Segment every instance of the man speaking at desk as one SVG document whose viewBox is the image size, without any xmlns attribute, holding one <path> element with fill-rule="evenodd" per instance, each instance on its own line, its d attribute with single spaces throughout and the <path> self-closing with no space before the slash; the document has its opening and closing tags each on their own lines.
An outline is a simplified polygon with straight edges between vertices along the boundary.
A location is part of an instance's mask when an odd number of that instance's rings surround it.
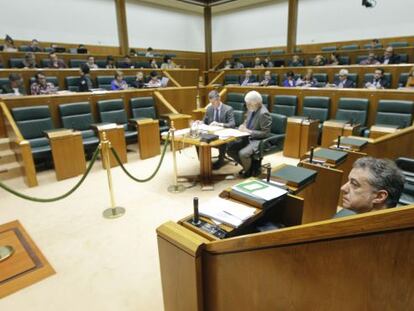
<svg viewBox="0 0 414 311">
<path fill-rule="evenodd" d="M 233 110 L 231 106 L 226 105 L 221 102 L 220 95 L 215 89 L 209 93 L 208 97 L 210 104 L 208 106 L 203 120 L 204 124 L 215 126 L 221 126 L 225 128 L 235 128 L 235 122 Z M 213 163 L 213 169 L 217 170 L 223 166 L 225 162 L 224 159 L 226 151 L 226 144 L 224 144 L 219 147 L 219 157 L 217 161 Z"/>
<path fill-rule="evenodd" d="M 249 133 L 249 137 L 243 137 L 229 143 L 227 148 L 229 156 L 233 158 L 237 162 L 242 165 L 243 169 L 240 173 L 243 177 L 249 177 L 253 175 L 257 175 L 258 172 L 252 170 L 252 157 L 258 150 L 261 140 L 268 137 L 270 133 L 272 121 L 270 114 L 266 107 L 262 103 L 263 100 L 261 94 L 256 91 L 251 91 L 246 94 L 244 100 L 245 100 L 248 112 L 245 122 L 239 127 L 239 130 Z"/>
</svg>

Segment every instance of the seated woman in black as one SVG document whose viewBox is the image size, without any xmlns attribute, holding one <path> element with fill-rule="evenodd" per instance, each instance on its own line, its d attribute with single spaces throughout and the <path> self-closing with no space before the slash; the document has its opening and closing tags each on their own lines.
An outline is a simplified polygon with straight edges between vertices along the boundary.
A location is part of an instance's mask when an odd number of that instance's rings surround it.
<svg viewBox="0 0 414 311">
<path fill-rule="evenodd" d="M 142 72 L 138 72 L 136 75 L 136 80 L 131 83 L 131 86 L 137 88 L 143 88 L 145 86 L 145 82 L 144 75 Z"/>
<path fill-rule="evenodd" d="M 92 82 L 89 75 L 90 71 L 90 67 L 86 64 L 82 64 L 81 68 L 80 69 L 80 73 L 81 75 L 79 83 L 79 92 L 87 92 L 91 90 L 93 86 L 92 87 Z"/>
</svg>

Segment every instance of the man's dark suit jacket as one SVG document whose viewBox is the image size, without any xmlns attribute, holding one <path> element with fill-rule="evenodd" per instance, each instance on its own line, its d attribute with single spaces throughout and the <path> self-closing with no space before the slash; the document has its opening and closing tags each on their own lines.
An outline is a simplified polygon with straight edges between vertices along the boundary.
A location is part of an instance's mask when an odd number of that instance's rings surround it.
<svg viewBox="0 0 414 311">
<path fill-rule="evenodd" d="M 221 104 L 218 123 L 223 123 L 223 127 L 230 128 L 234 128 L 235 126 L 235 121 L 234 116 L 233 109 L 230 105 Z M 206 111 L 203 121 L 207 125 L 212 123 L 214 120 L 214 107 L 211 105 L 209 105 Z"/>
<path fill-rule="evenodd" d="M 249 77 L 248 83 L 255 83 L 256 81 L 256 79 L 254 75 L 253 75 Z M 240 85 L 242 85 L 242 84 L 244 81 L 246 77 L 245 76 L 241 76 L 239 80 Z"/>
<path fill-rule="evenodd" d="M 14 92 L 15 91 L 11 88 L 10 84 L 4 84 L 1 88 L 1 93 L 6 94 L 13 94 Z M 19 89 L 20 94 L 25 95 L 26 95 L 26 92 L 24 86 L 20 86 Z"/>
<path fill-rule="evenodd" d="M 400 55 L 396 54 L 393 54 L 390 58 L 388 64 L 399 64 L 401 62 Z M 383 64 L 385 59 L 385 57 L 383 56 L 379 58 L 380 63 Z"/>
<path fill-rule="evenodd" d="M 345 88 L 355 88 L 355 84 L 352 80 L 348 79 L 344 82 L 346 83 L 342 86 Z M 337 87 L 339 85 L 341 81 L 338 79 L 337 80 L 336 79 L 334 83 Z"/>
</svg>

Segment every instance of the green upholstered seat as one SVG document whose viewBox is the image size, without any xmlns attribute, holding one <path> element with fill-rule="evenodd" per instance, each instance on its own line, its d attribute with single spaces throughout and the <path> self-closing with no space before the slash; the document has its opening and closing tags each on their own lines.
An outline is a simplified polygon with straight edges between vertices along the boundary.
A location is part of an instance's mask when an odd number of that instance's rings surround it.
<svg viewBox="0 0 414 311">
<path fill-rule="evenodd" d="M 355 50 L 359 49 L 359 45 L 355 44 L 351 44 L 349 45 L 345 45 L 341 47 L 341 50 Z"/>
<path fill-rule="evenodd" d="M 364 44 L 363 47 L 365 49 L 371 49 L 372 47 L 371 43 L 367 43 L 369 44 Z M 383 45 L 381 44 L 377 44 L 376 43 L 375 48 L 383 48 Z"/>
<path fill-rule="evenodd" d="M 22 52 L 29 52 L 31 51 L 29 46 L 25 45 L 22 45 L 18 47 L 18 50 Z"/>
<path fill-rule="evenodd" d="M 239 84 L 239 77 L 238 75 L 228 74 L 224 76 L 224 85 L 231 84 Z"/>
<path fill-rule="evenodd" d="M 235 110 L 245 111 L 246 109 L 244 98 L 244 94 L 240 93 L 228 93 L 227 95 L 226 104 L 230 106 Z"/>
<path fill-rule="evenodd" d="M 356 64 L 358 64 L 362 61 L 368 58 L 368 55 L 358 55 L 356 58 Z"/>
<path fill-rule="evenodd" d="M 350 57 L 348 56 L 340 56 L 338 57 L 339 63 L 339 65 L 349 65 L 350 63 Z"/>
<path fill-rule="evenodd" d="M 308 116 L 312 119 L 317 119 L 321 122 L 323 122 L 327 120 L 329 116 L 330 104 L 330 99 L 329 97 L 319 96 L 305 96 L 303 100 L 303 114 L 304 116 Z"/>
<path fill-rule="evenodd" d="M 400 41 L 402 42 L 392 42 L 388 43 L 388 46 L 392 46 L 394 48 L 403 47 L 407 47 L 409 46 L 408 42 L 404 41 Z"/>
<path fill-rule="evenodd" d="M 155 105 L 153 97 L 139 97 L 135 98 L 130 98 L 130 102 L 132 117 L 136 119 L 142 119 L 149 118 L 159 120 L 159 124 L 160 132 L 164 132 L 169 130 L 169 127 L 166 121 L 158 118 L 156 112 Z"/>
<path fill-rule="evenodd" d="M 78 76 L 67 76 L 69 77 L 65 77 L 65 81 L 66 89 L 70 91 L 76 92 L 80 91 L 79 90 L 80 77 Z"/>
<path fill-rule="evenodd" d="M 150 66 L 149 62 L 140 61 L 135 63 L 135 68 L 150 68 Z"/>
<path fill-rule="evenodd" d="M 9 82 L 8 78 L 0 78 L 0 93 L 1 91 L 2 86 L 9 83 Z"/>
<path fill-rule="evenodd" d="M 254 64 L 250 61 L 241 61 L 241 62 L 245 68 L 249 68 L 253 67 L 252 65 Z"/>
<path fill-rule="evenodd" d="M 335 120 L 351 121 L 355 124 L 356 123 L 361 124 L 362 127 L 366 125 L 369 104 L 369 100 L 364 98 L 340 98 L 338 104 L 338 108 L 337 112 L 335 116 Z"/>
<path fill-rule="evenodd" d="M 396 126 L 403 128 L 412 125 L 412 117 L 414 106 L 414 102 L 405 100 L 380 100 L 378 104 L 377 114 L 375 124 L 387 125 Z"/>
<path fill-rule="evenodd" d="M 137 141 L 137 131 L 132 129 L 128 125 L 128 121 L 126 112 L 124 108 L 123 101 L 122 99 L 111 99 L 109 100 L 101 100 L 97 102 L 98 111 L 101 121 L 105 123 L 115 123 L 123 126 L 125 131 L 125 136 L 127 143 L 132 143 Z"/>
<path fill-rule="evenodd" d="M 286 116 L 274 113 L 270 113 L 272 120 L 271 130 L 269 137 L 261 140 L 259 146 L 259 150 L 258 159 L 262 159 L 265 155 L 280 151 L 283 147 L 285 137 L 287 121 L 287 117 Z"/>
<path fill-rule="evenodd" d="M 237 110 L 235 110 L 233 111 L 234 115 L 235 123 L 236 127 L 240 126 L 243 122 L 245 117 L 245 111 Z"/>
<path fill-rule="evenodd" d="M 46 68 L 49 67 L 50 60 L 47 58 L 46 59 L 42 59 L 41 62 L 41 66 L 42 68 Z"/>
<path fill-rule="evenodd" d="M 98 66 L 100 68 L 106 68 L 106 60 L 95 60 L 95 62 Z"/>
<path fill-rule="evenodd" d="M 271 55 L 280 55 L 285 53 L 285 51 L 281 49 L 276 49 L 271 51 Z"/>
<path fill-rule="evenodd" d="M 69 63 L 69 67 L 72 68 L 80 68 L 82 64 L 84 64 L 88 61 L 85 59 L 70 59 Z"/>
<path fill-rule="evenodd" d="M 268 109 L 269 109 L 269 95 L 267 94 L 261 94 L 262 98 L 262 102 L 264 106 Z"/>
<path fill-rule="evenodd" d="M 125 76 L 124 79 L 128 85 L 130 85 L 136 80 L 136 76 Z"/>
<path fill-rule="evenodd" d="M 62 122 L 63 128 L 70 128 L 76 130 L 81 131 L 83 140 L 83 144 L 85 149 L 87 153 L 93 152 L 99 143 L 99 140 L 95 133 L 91 128 L 91 124 L 96 123 L 92 115 L 90 106 L 89 102 L 81 102 L 75 103 L 65 104 L 59 105 L 59 109 L 60 115 Z"/>
<path fill-rule="evenodd" d="M 47 159 L 51 159 L 51 150 L 48 139 L 44 136 L 44 131 L 54 129 L 48 105 L 43 105 L 41 106 L 22 107 L 14 108 L 11 111 L 15 122 L 24 138 L 29 141 L 32 149 L 32 153 L 35 160 Z"/>
<path fill-rule="evenodd" d="M 114 78 L 114 76 L 99 76 L 96 78 L 97 82 L 97 87 L 100 88 L 108 90 L 111 90 L 111 83 Z"/>
<path fill-rule="evenodd" d="M 25 59 L 21 58 L 10 58 L 9 61 L 9 66 L 12 68 L 21 68 L 23 65 L 23 60 Z"/>
<path fill-rule="evenodd" d="M 313 76 L 319 83 L 325 83 L 325 85 L 328 80 L 328 77 L 326 73 L 314 73 Z"/>
<path fill-rule="evenodd" d="M 324 46 L 326 47 L 322 47 L 321 50 L 325 52 L 327 52 L 336 51 L 337 49 L 337 47 L 335 46 Z"/>
<path fill-rule="evenodd" d="M 408 54 L 404 53 L 400 53 L 398 54 L 400 57 L 400 63 L 408 63 Z"/>
<path fill-rule="evenodd" d="M 388 88 L 390 88 L 392 81 L 392 74 L 390 73 L 384 73 L 384 79 L 386 80 L 388 84 Z M 364 84 L 373 80 L 374 74 L 372 73 L 366 73 L 364 76 Z"/>
<path fill-rule="evenodd" d="M 401 87 L 405 87 L 407 83 L 408 79 L 409 73 L 401 73 L 399 77 L 398 86 Z"/>
<path fill-rule="evenodd" d="M 258 56 L 266 56 L 270 54 L 268 50 L 267 52 L 266 50 L 264 51 L 259 51 L 255 54 Z"/>
<path fill-rule="evenodd" d="M 272 111 L 274 113 L 280 114 L 284 115 L 288 117 L 293 116 L 297 114 L 297 100 L 298 102 L 297 96 L 289 95 L 277 95 L 275 96 L 274 97 Z"/>
<path fill-rule="evenodd" d="M 395 160 L 396 165 L 400 168 L 405 178 L 404 187 L 403 191 L 400 197 L 398 204 L 401 205 L 409 205 L 414 203 L 414 159 L 404 157 L 400 157 Z"/>
</svg>

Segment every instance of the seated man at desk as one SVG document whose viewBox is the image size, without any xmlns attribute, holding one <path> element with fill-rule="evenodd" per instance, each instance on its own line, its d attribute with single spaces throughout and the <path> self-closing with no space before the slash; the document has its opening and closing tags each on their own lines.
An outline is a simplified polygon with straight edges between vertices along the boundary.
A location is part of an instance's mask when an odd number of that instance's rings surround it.
<svg viewBox="0 0 414 311">
<path fill-rule="evenodd" d="M 349 174 L 348 182 L 342 186 L 343 197 L 342 210 L 335 215 L 335 218 L 347 216 L 394 207 L 396 206 L 404 187 L 404 176 L 400 170 L 393 161 L 386 159 L 378 159 L 371 157 L 363 157 L 354 162 L 353 168 Z"/>
<path fill-rule="evenodd" d="M 21 75 L 17 73 L 11 73 L 9 76 L 9 83 L 4 84 L 0 89 L 0 93 L 7 94 L 22 95 L 26 95 L 26 93 Z"/>
<path fill-rule="evenodd" d="M 208 106 L 203 120 L 204 124 L 221 126 L 225 128 L 235 128 L 235 121 L 234 117 L 233 108 L 230 106 L 223 104 L 220 99 L 220 94 L 216 90 L 212 90 L 208 95 L 209 101 L 211 105 Z M 224 160 L 226 151 L 226 144 L 224 144 L 219 147 L 219 157 L 217 161 L 213 163 L 213 169 L 217 169 L 221 168 L 224 164 Z"/>
<path fill-rule="evenodd" d="M 251 91 L 246 94 L 244 99 L 246 103 L 248 111 L 246 119 L 244 123 L 240 125 L 239 130 L 249 133 L 250 135 L 235 140 L 229 143 L 227 148 L 228 150 L 228 155 L 234 159 L 237 162 L 242 165 L 243 169 L 239 174 L 246 178 L 259 173 L 259 167 L 253 167 L 252 169 L 253 156 L 258 150 L 261 140 L 269 136 L 272 120 L 269 112 L 266 107 L 262 103 L 262 95 L 256 91 Z"/>
</svg>

